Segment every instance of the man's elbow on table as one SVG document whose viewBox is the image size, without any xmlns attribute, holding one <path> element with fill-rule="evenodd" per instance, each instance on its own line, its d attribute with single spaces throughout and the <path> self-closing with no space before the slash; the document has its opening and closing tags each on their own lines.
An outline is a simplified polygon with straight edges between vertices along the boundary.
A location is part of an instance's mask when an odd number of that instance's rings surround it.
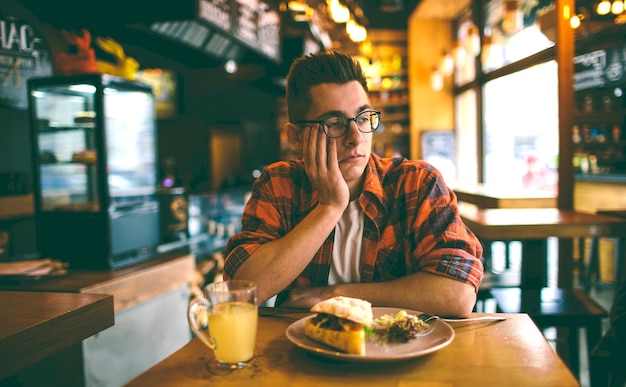
<svg viewBox="0 0 626 387">
<path fill-rule="evenodd" d="M 474 289 L 471 285 L 465 284 L 463 291 L 459 292 L 458 299 L 459 300 L 457 306 L 458 310 L 453 314 L 461 318 L 465 318 L 469 316 L 474 309 L 477 297 Z"/>
<path fill-rule="evenodd" d="M 429 273 L 416 273 L 425 284 L 426 288 L 421 291 L 429 295 L 430 299 L 425 302 L 425 309 L 430 313 L 445 316 L 464 318 L 469 316 L 473 311 L 476 300 L 476 292 L 473 285 L 454 279 Z"/>
</svg>

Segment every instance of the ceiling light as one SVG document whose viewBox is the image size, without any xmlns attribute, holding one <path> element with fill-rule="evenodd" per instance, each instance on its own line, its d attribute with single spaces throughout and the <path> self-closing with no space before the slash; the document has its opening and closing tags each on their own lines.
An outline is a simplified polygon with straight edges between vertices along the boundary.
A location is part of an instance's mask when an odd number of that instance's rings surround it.
<svg viewBox="0 0 626 387">
<path fill-rule="evenodd" d="M 465 43 L 467 52 L 474 57 L 478 56 L 480 52 L 480 38 L 479 34 L 478 29 L 475 25 L 471 25 L 468 29 L 468 31 Z"/>
<path fill-rule="evenodd" d="M 458 41 L 456 41 L 453 45 L 452 49 L 452 53 L 455 65 L 458 67 L 460 67 L 464 65 L 466 61 L 467 57 L 467 52 L 464 46 Z"/>
<path fill-rule="evenodd" d="M 621 0 L 614 0 L 611 7 L 611 13 L 617 15 L 621 14 L 624 10 L 624 2 Z"/>
<path fill-rule="evenodd" d="M 443 56 L 441 60 L 440 70 L 443 75 L 446 76 L 452 75 L 454 71 L 454 65 L 455 65 L 453 56 L 448 51 L 444 51 Z"/>
<path fill-rule="evenodd" d="M 606 15 L 610 12 L 611 8 L 611 2 L 608 0 L 603 0 L 597 5 L 597 9 L 596 10 L 599 15 Z"/>
<path fill-rule="evenodd" d="M 570 24 L 571 28 L 576 29 L 580 27 L 581 23 L 581 16 L 583 15 L 575 15 L 570 18 Z"/>
<path fill-rule="evenodd" d="M 346 31 L 350 39 L 354 42 L 360 42 L 364 41 L 367 37 L 367 32 L 365 28 L 354 21 L 355 20 L 349 19 L 346 24 Z"/>
<path fill-rule="evenodd" d="M 336 23 L 340 24 L 348 22 L 350 18 L 350 10 L 345 6 L 340 3 L 339 0 L 329 0 L 327 4 L 328 6 L 329 14 L 332 20 Z"/>
<path fill-rule="evenodd" d="M 307 11 L 309 7 L 307 3 L 306 2 L 294 1 L 293 0 L 288 2 L 287 7 L 290 11 L 294 12 L 303 13 Z"/>
<path fill-rule="evenodd" d="M 502 22 L 502 29 L 507 33 L 511 34 L 515 33 L 519 31 L 523 28 L 523 14 L 518 0 L 506 0 L 504 14 Z"/>
<path fill-rule="evenodd" d="M 442 74 L 438 69 L 434 68 L 431 74 L 431 86 L 432 90 L 437 91 L 439 91 L 443 89 L 444 81 L 443 75 Z"/>
</svg>

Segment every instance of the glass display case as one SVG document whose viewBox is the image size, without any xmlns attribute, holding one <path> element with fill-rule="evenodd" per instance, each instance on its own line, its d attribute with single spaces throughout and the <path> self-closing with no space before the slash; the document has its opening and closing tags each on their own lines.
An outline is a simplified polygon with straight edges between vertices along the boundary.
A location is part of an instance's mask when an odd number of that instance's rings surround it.
<svg viewBox="0 0 626 387">
<path fill-rule="evenodd" d="M 156 109 L 151 87 L 145 84 L 102 74 L 89 74 L 69 77 L 32 78 L 28 81 L 34 163 L 35 205 L 38 250 L 43 255 L 70 263 L 72 268 L 99 269 L 113 269 L 155 257 L 159 239 L 159 208 L 157 192 Z"/>
</svg>

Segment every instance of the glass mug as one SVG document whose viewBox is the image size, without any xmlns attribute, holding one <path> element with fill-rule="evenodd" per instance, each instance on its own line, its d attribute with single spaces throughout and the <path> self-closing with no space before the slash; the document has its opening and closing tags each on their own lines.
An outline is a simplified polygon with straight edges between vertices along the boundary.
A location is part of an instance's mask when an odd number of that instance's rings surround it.
<svg viewBox="0 0 626 387">
<path fill-rule="evenodd" d="M 257 308 L 257 286 L 255 282 L 239 280 L 221 281 L 204 286 L 204 297 L 195 299 L 188 305 L 188 321 L 191 329 L 209 348 L 213 349 L 215 357 L 220 367 L 232 369 L 243 368 L 253 357 L 256 339 L 258 315 Z"/>
</svg>

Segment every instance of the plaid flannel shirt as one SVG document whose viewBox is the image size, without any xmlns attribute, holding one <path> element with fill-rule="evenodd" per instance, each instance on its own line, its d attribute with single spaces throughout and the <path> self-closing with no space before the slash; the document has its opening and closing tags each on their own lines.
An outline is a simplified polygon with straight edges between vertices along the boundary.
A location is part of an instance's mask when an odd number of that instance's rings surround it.
<svg viewBox="0 0 626 387">
<path fill-rule="evenodd" d="M 456 279 L 471 284 L 478 289 L 483 277 L 482 247 L 478 239 L 463 223 L 458 212 L 456 195 L 446 186 L 439 171 L 426 162 L 401 158 L 382 158 L 372 153 L 366 169 L 366 176 L 362 194 L 358 199 L 364 214 L 364 229 L 362 245 L 363 263 L 361 270 L 361 282 L 376 282 L 390 280 L 420 271 L 424 271 Z M 225 276 L 231 278 L 243 262 L 262 244 L 281 238 L 295 227 L 317 205 L 317 194 L 305 172 L 303 160 L 277 162 L 267 167 L 253 185 L 251 197 L 245 207 L 242 219 L 242 231 L 231 237 L 226 247 Z M 327 286 L 334 239 L 334 230 L 328 236 L 309 264 L 292 286 Z"/>
</svg>

